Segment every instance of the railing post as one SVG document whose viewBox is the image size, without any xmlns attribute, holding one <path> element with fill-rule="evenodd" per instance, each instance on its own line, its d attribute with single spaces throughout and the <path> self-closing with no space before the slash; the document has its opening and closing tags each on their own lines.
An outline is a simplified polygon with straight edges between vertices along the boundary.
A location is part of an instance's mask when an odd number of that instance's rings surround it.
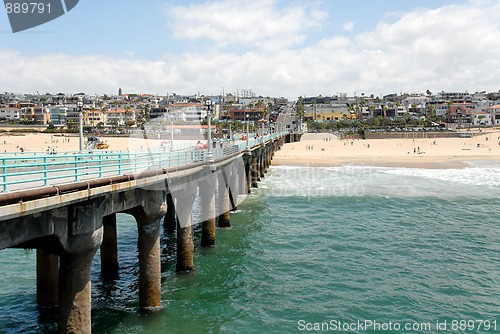
<svg viewBox="0 0 500 334">
<path fill-rule="evenodd" d="M 43 159 L 44 167 L 43 178 L 43 182 L 44 186 L 47 186 L 48 182 L 47 181 L 47 157 L 44 157 Z"/>
<path fill-rule="evenodd" d="M 120 153 L 118 153 L 118 174 L 121 175 L 122 173 L 122 154 Z"/>
<path fill-rule="evenodd" d="M 75 181 L 78 181 L 78 173 L 79 163 L 78 165 L 79 154 L 76 154 L 75 157 L 74 169 L 75 171 Z"/>
<path fill-rule="evenodd" d="M 102 155 L 103 154 L 99 153 L 99 177 L 102 177 Z"/>
<path fill-rule="evenodd" d="M 7 172 L 6 159 L 2 159 L 2 164 L 3 182 L 3 192 L 7 192 Z"/>
</svg>

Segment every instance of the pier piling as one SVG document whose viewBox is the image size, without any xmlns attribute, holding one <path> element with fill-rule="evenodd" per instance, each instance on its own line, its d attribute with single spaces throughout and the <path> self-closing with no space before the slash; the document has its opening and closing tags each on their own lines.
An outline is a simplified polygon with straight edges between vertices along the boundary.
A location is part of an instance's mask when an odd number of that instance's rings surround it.
<svg viewBox="0 0 500 334">
<path fill-rule="evenodd" d="M 201 245 L 205 247 L 213 246 L 215 244 L 216 232 L 216 202 L 215 191 L 216 181 L 215 174 L 213 174 L 199 182 L 199 192 L 201 203 L 202 228 Z"/>
<path fill-rule="evenodd" d="M 108 280 L 117 279 L 119 265 L 118 258 L 117 233 L 116 220 L 116 214 L 111 214 L 103 217 L 103 242 L 101 246 L 101 273 L 104 279 Z"/>
<path fill-rule="evenodd" d="M 225 171 L 223 170 L 219 175 L 218 179 L 219 179 L 218 185 L 219 199 L 219 207 L 218 226 L 221 227 L 226 228 L 231 226 L 230 221 L 230 209 L 229 188 L 228 179 Z"/>
<path fill-rule="evenodd" d="M 58 286 L 59 264 L 59 260 L 58 256 L 50 253 L 42 249 L 37 249 L 36 259 L 37 263 L 37 304 L 41 306 L 56 306 L 58 303 Z"/>
</svg>

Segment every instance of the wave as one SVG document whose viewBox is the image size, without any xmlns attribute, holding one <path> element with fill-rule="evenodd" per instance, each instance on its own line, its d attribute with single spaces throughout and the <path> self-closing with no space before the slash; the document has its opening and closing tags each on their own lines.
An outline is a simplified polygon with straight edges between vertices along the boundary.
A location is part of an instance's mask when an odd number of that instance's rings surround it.
<svg viewBox="0 0 500 334">
<path fill-rule="evenodd" d="M 447 198 L 466 197 L 489 198 L 500 198 L 500 190 L 498 186 L 500 182 L 500 165 L 477 163 L 468 167 L 460 169 L 437 169 L 390 167 L 381 167 L 354 165 L 331 167 L 310 167 L 278 166 L 270 168 L 270 175 L 262 182 L 260 191 L 265 195 L 274 196 L 291 196 L 314 197 L 318 196 L 331 197 L 375 196 L 398 197 L 432 197 Z"/>
</svg>

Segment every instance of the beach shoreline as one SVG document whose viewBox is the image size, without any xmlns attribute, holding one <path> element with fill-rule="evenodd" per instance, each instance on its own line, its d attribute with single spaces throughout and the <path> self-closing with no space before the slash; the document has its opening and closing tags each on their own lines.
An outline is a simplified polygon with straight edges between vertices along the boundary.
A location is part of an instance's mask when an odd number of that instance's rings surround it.
<svg viewBox="0 0 500 334">
<path fill-rule="evenodd" d="M 276 151 L 272 160 L 272 166 L 335 167 L 345 165 L 359 165 L 389 167 L 426 168 L 442 169 L 453 168 L 464 168 L 473 162 L 487 161 L 500 164 L 500 131 L 495 131 L 471 138 L 426 138 L 357 139 L 339 139 L 334 134 L 314 133 L 305 133 L 299 142 L 284 144 L 280 150 Z M 0 137 L 0 152 L 4 154 L 27 152 L 48 152 L 48 148 L 52 148 L 57 152 L 78 152 L 79 140 L 77 136 L 73 135 L 35 133 L 9 134 L 2 133 Z M 159 147 L 163 145 L 170 145 L 168 141 L 151 138 L 147 139 L 130 136 L 131 137 L 104 137 L 100 139 L 109 145 L 108 150 L 120 151 Z M 175 145 L 190 147 L 192 140 L 174 140 Z"/>
<path fill-rule="evenodd" d="M 432 138 L 372 139 L 341 140 L 331 134 L 304 134 L 301 141 L 284 145 L 274 156 L 272 162 L 273 166 L 335 167 L 346 165 L 360 165 L 386 167 L 429 168 L 435 169 L 466 168 L 473 162 L 479 162 L 500 163 L 500 145 L 497 140 L 500 136 L 500 132 L 493 132 L 471 138 Z"/>
</svg>

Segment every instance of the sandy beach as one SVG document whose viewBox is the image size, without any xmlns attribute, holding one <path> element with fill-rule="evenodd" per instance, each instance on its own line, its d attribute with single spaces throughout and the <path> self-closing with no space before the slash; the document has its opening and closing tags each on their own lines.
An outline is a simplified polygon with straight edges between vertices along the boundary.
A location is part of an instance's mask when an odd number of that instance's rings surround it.
<svg viewBox="0 0 500 334">
<path fill-rule="evenodd" d="M 63 152 L 70 151 L 75 152 L 79 150 L 79 137 L 75 135 L 51 134 L 39 133 L 2 133 L 0 136 L 0 153 L 18 152 L 46 152 L 50 147 L 57 152 Z M 127 137 L 100 137 L 101 141 L 109 145 L 109 150 L 137 150 L 143 148 L 154 148 L 163 145 L 170 145 L 169 141 L 157 139 L 145 139 L 137 135 Z M 196 142 L 187 140 L 174 140 L 175 146 L 186 146 Z M 84 143 L 86 143 L 86 139 L 84 136 Z"/>
<path fill-rule="evenodd" d="M 435 168 L 458 168 L 466 166 L 466 161 L 477 160 L 500 161 L 500 130 L 472 138 L 412 138 L 353 140 L 341 140 L 331 134 L 304 134 L 300 142 L 285 144 L 282 149 L 276 152 L 272 162 L 273 166 L 282 165 L 307 166 L 336 166 L 350 164 L 357 164 L 383 166 L 418 167 Z M 0 152 L 46 152 L 49 147 L 54 148 L 56 152 L 73 151 L 78 151 L 79 141 L 77 136 L 72 135 L 33 133 L 22 134 L 2 133 L 0 137 Z M 101 140 L 109 145 L 109 150 L 135 150 L 148 147 L 153 148 L 163 145 L 170 145 L 168 141 L 156 139 L 146 139 L 134 137 L 102 137 Z M 176 145 L 191 146 L 192 141 L 181 140 L 175 141 Z"/>
<path fill-rule="evenodd" d="M 293 143 L 284 145 L 281 150 L 276 152 L 273 161 L 273 165 L 314 166 L 336 166 L 350 164 L 358 164 L 380 166 L 388 166 L 430 168 L 458 168 L 465 167 L 467 161 L 476 160 L 500 161 L 500 130 L 472 138 L 414 138 L 351 140 L 340 140 L 332 134 L 304 134 L 300 142 Z"/>
</svg>

